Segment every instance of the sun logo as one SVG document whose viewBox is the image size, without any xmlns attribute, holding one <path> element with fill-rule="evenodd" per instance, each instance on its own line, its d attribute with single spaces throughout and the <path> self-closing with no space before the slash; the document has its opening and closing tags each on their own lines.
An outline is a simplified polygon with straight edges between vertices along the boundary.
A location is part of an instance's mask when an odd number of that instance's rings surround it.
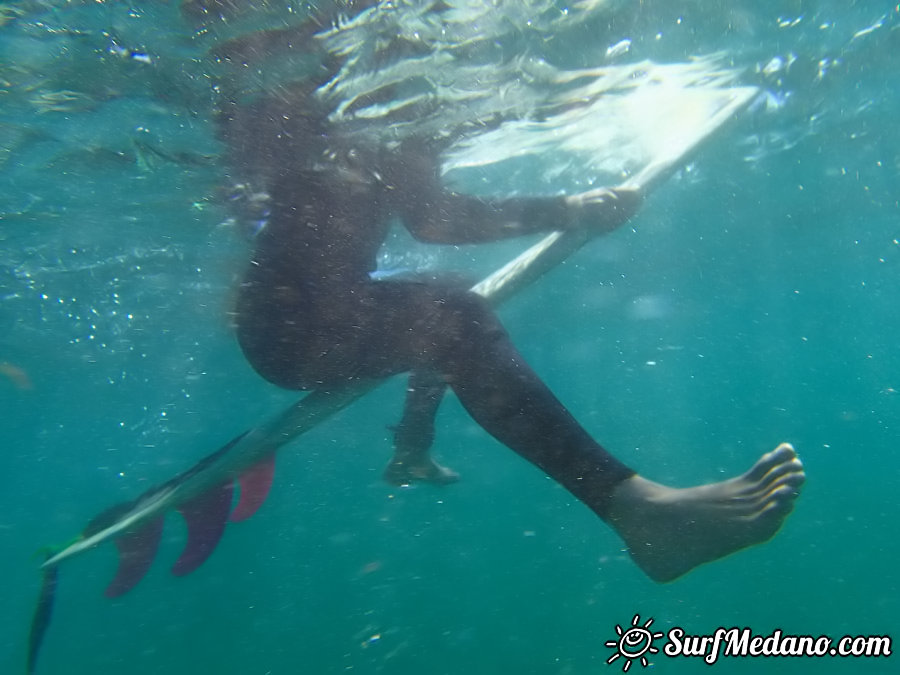
<svg viewBox="0 0 900 675">
<path fill-rule="evenodd" d="M 624 657 L 623 672 L 627 672 L 635 660 L 639 660 L 642 666 L 647 667 L 649 663 L 645 655 L 658 653 L 658 649 L 652 644 L 655 639 L 662 637 L 663 632 L 652 633 L 649 629 L 653 622 L 653 618 L 648 619 L 644 624 L 640 626 L 640 618 L 637 614 L 633 617 L 630 628 L 624 630 L 620 625 L 616 625 L 615 630 L 619 637 L 617 640 L 606 641 L 605 646 L 616 649 L 616 652 L 609 657 L 606 664 L 611 664 L 620 657 Z"/>
</svg>

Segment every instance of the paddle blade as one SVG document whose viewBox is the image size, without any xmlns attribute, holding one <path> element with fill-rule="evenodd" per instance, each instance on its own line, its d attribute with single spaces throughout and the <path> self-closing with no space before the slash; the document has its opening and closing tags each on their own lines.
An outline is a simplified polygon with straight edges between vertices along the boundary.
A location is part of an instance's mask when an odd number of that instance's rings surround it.
<svg viewBox="0 0 900 675">
<path fill-rule="evenodd" d="M 200 495 L 178 507 L 186 522 L 188 530 L 188 540 L 184 550 L 172 568 L 172 573 L 176 576 L 184 576 L 198 568 L 211 554 L 221 538 L 231 509 L 233 490 L 233 481 L 228 481 Z"/>
<path fill-rule="evenodd" d="M 239 477 L 240 493 L 238 504 L 230 516 L 230 521 L 239 522 L 247 519 L 254 515 L 264 502 L 269 494 L 273 481 L 275 466 L 275 454 L 271 453 L 264 459 L 252 467 Z"/>
<path fill-rule="evenodd" d="M 134 587 L 145 575 L 151 566 L 160 542 L 163 528 L 163 517 L 158 517 L 149 521 L 139 529 L 126 533 L 115 540 L 119 556 L 119 564 L 116 576 L 106 589 L 104 595 L 109 598 L 113 598 L 123 595 Z"/>
</svg>

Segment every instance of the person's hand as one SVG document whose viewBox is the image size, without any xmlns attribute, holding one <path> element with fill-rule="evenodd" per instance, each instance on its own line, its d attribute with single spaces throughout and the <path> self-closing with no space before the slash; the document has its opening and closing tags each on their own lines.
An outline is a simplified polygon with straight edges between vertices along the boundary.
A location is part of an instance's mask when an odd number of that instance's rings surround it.
<svg viewBox="0 0 900 675">
<path fill-rule="evenodd" d="M 600 188 L 566 197 L 566 202 L 570 212 L 569 229 L 585 229 L 594 234 L 600 234 L 612 231 L 626 222 L 635 214 L 641 203 L 643 196 L 639 189 L 630 187 L 620 188 Z"/>
</svg>

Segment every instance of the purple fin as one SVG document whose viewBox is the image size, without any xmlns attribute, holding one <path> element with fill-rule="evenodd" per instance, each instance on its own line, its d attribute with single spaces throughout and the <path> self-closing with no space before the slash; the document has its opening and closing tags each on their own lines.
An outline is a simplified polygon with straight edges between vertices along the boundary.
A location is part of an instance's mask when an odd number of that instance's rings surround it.
<svg viewBox="0 0 900 675">
<path fill-rule="evenodd" d="M 164 520 L 161 516 L 151 520 L 137 530 L 131 531 L 115 539 L 119 555 L 119 564 L 116 576 L 105 590 L 105 597 L 114 598 L 122 595 L 132 589 L 144 576 L 150 568 L 159 545 L 162 533 Z"/>
<path fill-rule="evenodd" d="M 230 520 L 234 522 L 244 521 L 254 515 L 267 498 L 272 485 L 275 467 L 275 453 L 271 453 L 265 458 L 253 466 L 239 477 L 240 493 L 238 504 L 230 516 Z"/>
<path fill-rule="evenodd" d="M 172 573 L 176 576 L 187 575 L 201 565 L 212 553 L 222 536 L 232 503 L 233 481 L 228 481 L 209 490 L 178 507 L 186 522 L 188 530 L 188 541 L 181 555 L 172 568 Z"/>
</svg>

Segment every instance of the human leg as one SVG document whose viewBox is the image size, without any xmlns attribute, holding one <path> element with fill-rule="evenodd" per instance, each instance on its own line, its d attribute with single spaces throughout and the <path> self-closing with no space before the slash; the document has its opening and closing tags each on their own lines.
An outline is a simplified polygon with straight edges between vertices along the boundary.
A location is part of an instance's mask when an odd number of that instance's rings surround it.
<svg viewBox="0 0 900 675">
<path fill-rule="evenodd" d="M 669 488 L 638 476 L 595 442 L 529 368 L 485 303 L 475 295 L 430 284 L 388 282 L 371 284 L 340 296 L 355 305 L 332 314 L 309 312 L 306 317 L 355 314 L 351 327 L 316 327 L 307 343 L 295 347 L 294 357 L 281 339 L 279 375 L 283 381 L 312 386 L 332 386 L 356 377 L 381 377 L 407 370 L 436 373 L 456 393 L 464 407 L 484 429 L 555 479 L 604 519 L 624 539 L 636 563 L 655 581 L 670 581 L 698 566 L 771 538 L 787 516 L 804 478 L 802 465 L 791 447 L 785 444 L 760 459 L 746 474 L 726 481 L 684 489 Z M 419 450 L 430 442 L 431 422 L 438 400 L 439 384 L 424 379 L 420 394 L 407 401 L 412 415 L 404 419 L 412 424 L 398 435 L 405 442 L 417 441 Z M 335 308 L 334 298 L 324 304 Z"/>
<path fill-rule="evenodd" d="M 392 484 L 401 485 L 416 481 L 422 481 L 440 484 L 455 482 L 459 477 L 457 473 L 438 464 L 431 456 L 429 451 L 434 439 L 434 419 L 447 387 L 446 383 L 430 370 L 413 370 L 409 377 L 402 419 L 394 429 L 394 454 L 383 474 L 385 480 Z"/>
<path fill-rule="evenodd" d="M 440 382 L 452 388 L 470 415 L 493 436 L 553 477 L 602 516 L 613 486 L 634 473 L 596 443 L 561 404 L 525 362 L 483 298 L 448 284 L 396 281 L 363 283 L 346 288 L 318 285 L 316 293 L 288 292 L 279 278 L 281 303 L 267 302 L 268 292 L 258 287 L 253 290 L 260 302 L 245 302 L 239 314 L 238 336 L 249 362 L 266 378 L 283 387 L 302 389 L 335 387 L 351 379 L 385 377 L 407 371 L 430 372 L 435 380 L 419 379 L 421 390 L 409 400 L 398 440 L 403 453 L 429 445 L 433 415 L 439 401 Z"/>
<path fill-rule="evenodd" d="M 760 458 L 747 473 L 728 480 L 681 489 L 660 485 L 635 474 L 596 443 L 553 396 L 522 359 L 494 317 L 475 297 L 449 294 L 438 303 L 440 317 L 429 318 L 426 311 L 417 315 L 426 321 L 416 330 L 405 332 L 411 341 L 406 346 L 429 354 L 429 360 L 456 393 L 465 408 L 487 431 L 553 477 L 607 521 L 626 543 L 635 562 L 652 580 L 668 582 L 699 566 L 772 538 L 789 514 L 805 478 L 802 464 L 791 446 L 785 443 Z M 428 337 L 416 338 L 418 331 Z"/>
<path fill-rule="evenodd" d="M 634 474 L 592 439 L 524 361 L 502 326 L 482 298 L 461 289 L 432 284 L 386 282 L 368 287 L 365 306 L 391 308 L 377 313 L 372 340 L 367 341 L 368 372 L 385 360 L 381 350 L 389 350 L 395 363 L 406 363 L 416 371 L 433 375 L 417 375 L 404 412 L 404 423 L 398 436 L 400 444 L 430 442 L 432 420 L 442 386 L 451 386 L 465 409 L 489 433 L 557 480 L 602 516 L 613 485 Z M 373 336 L 392 335 L 389 345 Z"/>
</svg>

